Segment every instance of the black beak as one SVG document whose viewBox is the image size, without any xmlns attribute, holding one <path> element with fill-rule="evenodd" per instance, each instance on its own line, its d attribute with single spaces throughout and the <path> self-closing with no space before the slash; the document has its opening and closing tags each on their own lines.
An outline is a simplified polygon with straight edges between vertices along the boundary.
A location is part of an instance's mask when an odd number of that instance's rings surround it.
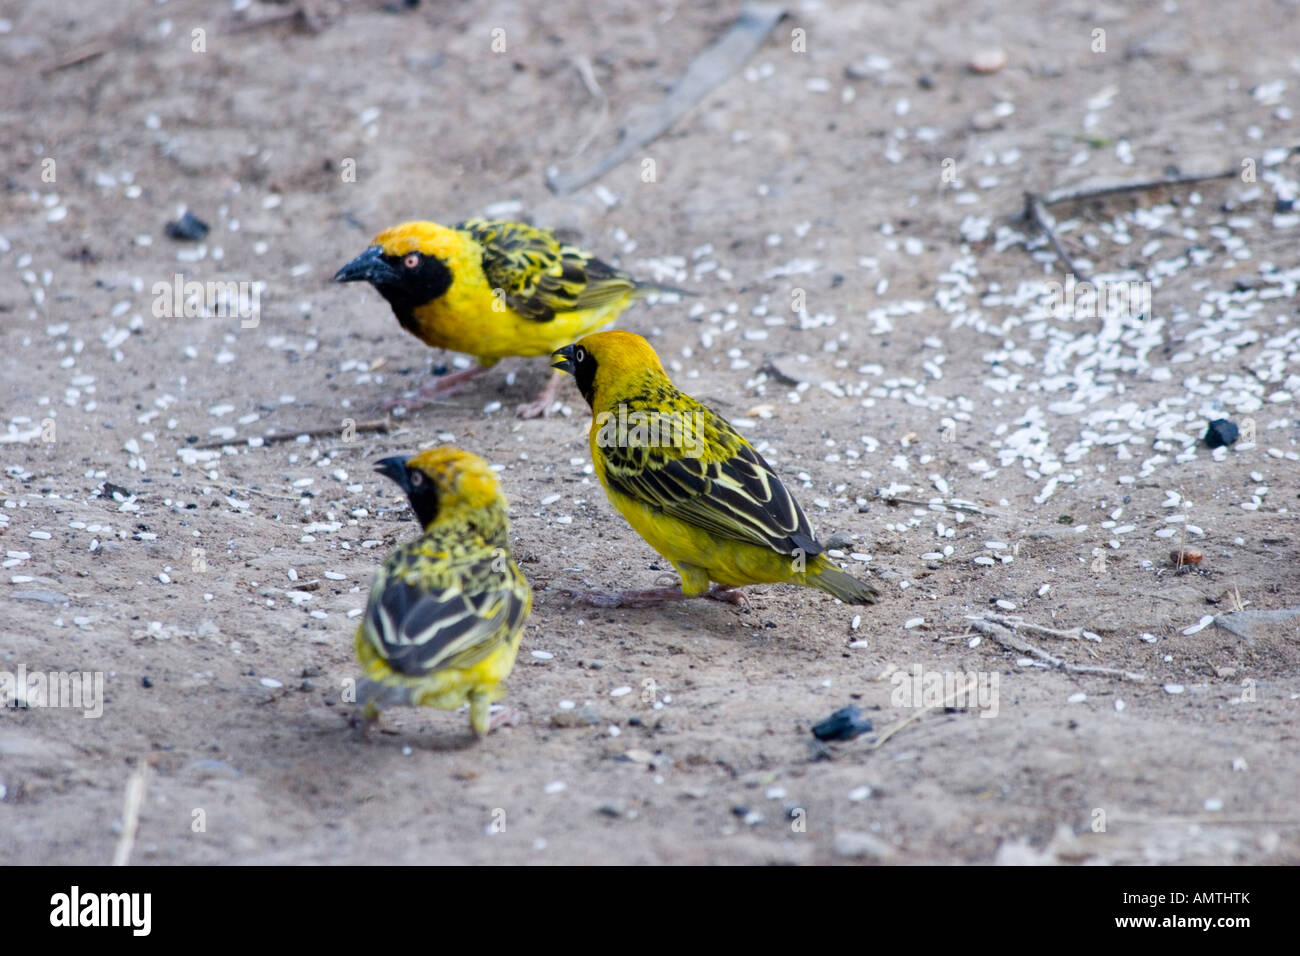
<svg viewBox="0 0 1300 956">
<path fill-rule="evenodd" d="M 401 278 L 401 273 L 383 259 L 383 250 L 378 246 L 371 246 L 364 252 L 338 270 L 334 277 L 335 282 L 366 281 L 377 286 L 398 282 Z"/>
<path fill-rule="evenodd" d="M 556 350 L 553 354 L 552 368 L 575 375 L 575 368 L 573 357 L 575 346 L 571 344 Z"/>
<path fill-rule="evenodd" d="M 387 458 L 376 462 L 375 472 L 384 475 L 392 480 L 405 492 L 410 493 L 409 478 L 406 463 L 406 458 L 400 456 Z"/>
</svg>

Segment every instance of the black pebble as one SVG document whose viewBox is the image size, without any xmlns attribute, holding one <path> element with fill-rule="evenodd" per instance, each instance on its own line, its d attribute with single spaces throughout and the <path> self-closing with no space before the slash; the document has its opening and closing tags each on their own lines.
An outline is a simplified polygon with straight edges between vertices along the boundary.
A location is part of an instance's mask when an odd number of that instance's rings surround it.
<svg viewBox="0 0 1300 956">
<path fill-rule="evenodd" d="M 1231 445 L 1239 438 L 1239 428 L 1227 419 L 1218 419 L 1211 422 L 1204 437 L 1207 447 L 1214 448 Z"/>
<path fill-rule="evenodd" d="M 201 239 L 209 233 L 209 226 L 187 210 L 179 220 L 169 221 L 165 227 L 165 232 L 168 237 L 177 240 L 196 240 Z"/>
<path fill-rule="evenodd" d="M 871 720 L 862 718 L 860 709 L 856 706 L 850 705 L 834 712 L 828 718 L 813 726 L 812 733 L 820 740 L 850 740 L 873 729 Z"/>
<path fill-rule="evenodd" d="M 141 686 L 144 688 L 151 688 L 153 685 L 151 679 L 147 676 L 141 677 Z"/>
</svg>

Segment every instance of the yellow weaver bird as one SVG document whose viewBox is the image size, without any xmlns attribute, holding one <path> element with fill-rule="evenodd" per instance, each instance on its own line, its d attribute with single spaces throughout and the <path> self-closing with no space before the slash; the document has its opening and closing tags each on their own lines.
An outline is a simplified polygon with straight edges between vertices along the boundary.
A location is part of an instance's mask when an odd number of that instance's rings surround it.
<svg viewBox="0 0 1300 956">
<path fill-rule="evenodd" d="M 334 277 L 337 282 L 368 281 L 387 299 L 402 327 L 428 345 L 472 355 L 479 361 L 478 367 L 444 376 L 417 393 L 417 400 L 448 394 L 507 356 L 544 356 L 588 333 L 609 326 L 633 301 L 655 292 L 683 293 L 670 287 L 641 282 L 596 258 L 592 253 L 559 241 L 550 231 L 515 222 L 471 218 L 450 228 L 428 221 L 406 222 L 378 234 L 367 250 L 340 269 Z M 535 401 L 518 407 L 521 417 L 543 417 L 554 401 L 561 376 L 555 372 Z M 389 405 L 411 405 L 411 401 L 395 401 Z"/>
<path fill-rule="evenodd" d="M 453 709 L 469 702 L 471 728 L 481 736 L 494 727 L 489 705 L 505 696 L 503 682 L 513 668 L 533 592 L 509 553 L 507 503 L 492 472 L 480 457 L 445 445 L 409 458 L 387 458 L 377 463 L 377 471 L 394 480 L 406 493 L 424 534 L 389 553 L 372 587 L 366 612 L 355 636 L 355 647 L 365 678 L 358 683 L 357 698 L 369 727 L 383 707 L 398 704 Z"/>
<path fill-rule="evenodd" d="M 682 587 L 603 594 L 579 594 L 579 600 L 602 607 L 650 606 L 669 599 L 704 596 L 741 604 L 745 599 L 735 588 L 749 584 L 782 582 L 817 588 L 851 604 L 875 603 L 878 589 L 843 572 L 824 554 L 804 513 L 769 465 L 723 417 L 673 386 L 652 346 L 641 336 L 619 330 L 590 335 L 556 351 L 554 367 L 571 374 L 594 413 L 589 439 L 594 468 L 611 501 L 635 530 L 679 572 Z"/>
</svg>

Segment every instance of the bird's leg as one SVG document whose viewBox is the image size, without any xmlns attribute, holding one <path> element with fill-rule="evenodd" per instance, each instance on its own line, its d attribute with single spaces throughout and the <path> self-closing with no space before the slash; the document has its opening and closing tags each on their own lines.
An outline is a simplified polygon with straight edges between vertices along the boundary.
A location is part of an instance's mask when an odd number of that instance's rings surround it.
<svg viewBox="0 0 1300 956">
<path fill-rule="evenodd" d="M 423 387 L 411 398 L 392 399 L 383 403 L 383 407 L 389 409 L 398 407 L 417 408 L 436 398 L 445 397 L 458 391 L 470 380 L 487 370 L 484 366 L 477 365 L 470 368 L 461 370 L 445 375 L 436 377 L 433 381 Z"/>
<path fill-rule="evenodd" d="M 513 708 L 502 706 L 491 716 L 489 723 L 489 732 L 503 726 L 520 726 L 523 722 L 523 718 L 521 712 Z"/>
<path fill-rule="evenodd" d="M 673 601 L 696 597 L 702 597 L 747 607 L 748 601 L 744 594 L 737 589 L 714 584 L 705 592 L 695 595 L 687 595 L 678 587 L 671 587 L 613 592 L 570 592 L 573 602 L 601 608 L 646 608 L 658 606 Z"/>
<path fill-rule="evenodd" d="M 527 419 L 545 417 L 554 403 L 560 383 L 565 374 L 561 371 L 555 370 L 543 388 L 532 402 L 525 403 L 518 406 L 517 413 L 519 417 Z"/>
</svg>

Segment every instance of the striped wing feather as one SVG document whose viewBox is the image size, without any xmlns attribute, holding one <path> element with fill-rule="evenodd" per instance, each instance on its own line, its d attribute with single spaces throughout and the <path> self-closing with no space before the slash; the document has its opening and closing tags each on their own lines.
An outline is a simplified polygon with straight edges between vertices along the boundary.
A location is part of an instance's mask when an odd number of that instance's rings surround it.
<svg viewBox="0 0 1300 956">
<path fill-rule="evenodd" d="M 713 416 L 719 430 L 704 456 L 664 458 L 664 449 L 614 446 L 604 447 L 608 482 L 614 490 L 721 538 L 767 547 L 781 554 L 791 554 L 797 549 L 809 557 L 822 553 L 804 513 L 766 461 L 726 423 Z"/>
<path fill-rule="evenodd" d="M 412 676 L 447 668 L 466 669 L 486 658 L 505 638 L 521 625 L 527 610 L 526 594 L 512 567 L 506 572 L 492 571 L 492 557 L 487 558 L 439 582 L 440 587 L 392 573 L 382 576 L 372 592 L 365 619 L 366 634 L 395 671 Z"/>
<path fill-rule="evenodd" d="M 483 271 L 492 288 L 504 290 L 506 303 L 525 318 L 539 322 L 552 321 L 557 314 L 598 308 L 612 304 L 638 288 L 635 280 L 577 247 L 560 243 L 550 231 L 515 222 L 473 219 L 458 224 L 456 228 L 466 231 L 483 246 Z"/>
</svg>

